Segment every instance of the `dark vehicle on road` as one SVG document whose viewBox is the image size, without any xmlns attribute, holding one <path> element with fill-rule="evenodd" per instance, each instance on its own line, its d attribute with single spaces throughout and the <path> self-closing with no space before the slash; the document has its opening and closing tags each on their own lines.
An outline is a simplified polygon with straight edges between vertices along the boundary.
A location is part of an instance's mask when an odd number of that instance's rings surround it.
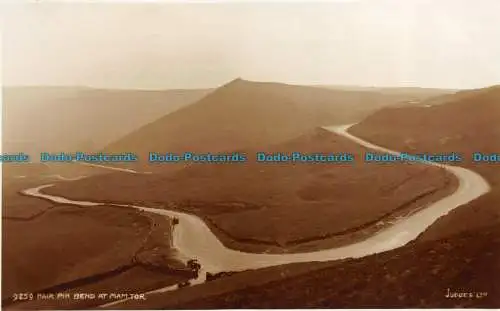
<svg viewBox="0 0 500 311">
<path fill-rule="evenodd" d="M 192 284 L 188 281 L 183 281 L 185 282 L 178 283 L 177 286 L 178 288 L 182 288 L 190 286 Z"/>
<path fill-rule="evenodd" d="M 196 259 L 191 259 L 187 261 L 187 266 L 193 271 L 198 272 L 201 268 L 201 266 Z"/>
</svg>

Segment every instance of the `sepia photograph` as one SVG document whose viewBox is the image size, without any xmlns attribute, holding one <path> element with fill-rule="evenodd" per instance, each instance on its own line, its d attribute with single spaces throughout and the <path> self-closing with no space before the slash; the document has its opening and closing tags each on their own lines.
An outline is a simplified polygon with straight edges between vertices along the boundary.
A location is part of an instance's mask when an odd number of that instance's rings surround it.
<svg viewBox="0 0 500 311">
<path fill-rule="evenodd" d="M 376 309 L 500 308 L 500 1 L 473 0 L 185 1 L 90 1 L 41 0 L 0 2 L 2 116 L 1 121 L 1 286 L 2 310 L 23 310 Z"/>
</svg>

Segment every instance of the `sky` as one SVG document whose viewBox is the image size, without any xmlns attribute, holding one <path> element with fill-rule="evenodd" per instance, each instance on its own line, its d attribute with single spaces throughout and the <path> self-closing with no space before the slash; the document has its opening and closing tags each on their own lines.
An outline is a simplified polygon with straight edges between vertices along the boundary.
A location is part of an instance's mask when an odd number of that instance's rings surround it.
<svg viewBox="0 0 500 311">
<path fill-rule="evenodd" d="M 41 1 L 21 4 L 0 4 L 2 39 L 2 78 L 4 85 L 58 85 L 142 89 L 207 88 L 221 85 L 237 77 L 255 81 L 271 81 L 295 84 L 318 84 L 374 86 L 412 86 L 462 89 L 483 87 L 500 83 L 500 0 L 377 0 L 305 2 L 264 1 L 246 2 L 231 1 L 206 3 L 147 2 L 142 3 L 110 1 L 106 3 Z"/>
</svg>

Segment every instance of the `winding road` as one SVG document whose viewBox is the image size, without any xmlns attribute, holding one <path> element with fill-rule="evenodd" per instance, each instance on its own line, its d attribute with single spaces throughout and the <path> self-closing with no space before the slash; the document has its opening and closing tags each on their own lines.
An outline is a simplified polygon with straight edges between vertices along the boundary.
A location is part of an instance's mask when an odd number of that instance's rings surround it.
<svg viewBox="0 0 500 311">
<path fill-rule="evenodd" d="M 208 227 L 202 219 L 194 215 L 181 212 L 140 206 L 115 204 L 115 206 L 126 206 L 148 212 L 166 216 L 179 218 L 179 224 L 174 227 L 173 236 L 173 246 L 177 249 L 184 259 L 196 258 L 202 267 L 200 278 L 194 281 L 195 285 L 204 281 L 205 272 L 237 271 L 261 268 L 292 263 L 322 261 L 329 261 L 347 258 L 357 258 L 397 248 L 402 246 L 413 240 L 440 217 L 448 213 L 455 208 L 471 201 L 488 192 L 490 187 L 486 180 L 476 173 L 464 168 L 439 164 L 430 162 L 424 164 L 439 166 L 454 174 L 459 181 L 459 185 L 455 192 L 397 222 L 392 226 L 382 230 L 362 241 L 347 246 L 304 253 L 282 254 L 268 254 L 248 253 L 227 248 Z M 59 203 L 79 205 L 83 206 L 110 205 L 106 203 L 77 201 L 62 197 L 44 194 L 42 190 L 53 185 L 49 184 L 25 190 L 25 194 L 50 200 Z M 349 134 L 347 130 L 351 125 L 324 127 L 324 128 L 347 138 L 365 147 L 378 151 L 395 155 L 400 155 L 400 153 L 376 145 Z M 167 291 L 174 288 L 170 287 L 156 291 Z"/>
</svg>

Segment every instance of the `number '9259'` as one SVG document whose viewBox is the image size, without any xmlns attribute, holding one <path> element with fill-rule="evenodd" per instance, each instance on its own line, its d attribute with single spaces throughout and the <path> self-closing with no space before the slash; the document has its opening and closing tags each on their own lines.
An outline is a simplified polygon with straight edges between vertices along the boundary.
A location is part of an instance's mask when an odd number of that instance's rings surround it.
<svg viewBox="0 0 500 311">
<path fill-rule="evenodd" d="M 34 299 L 34 297 L 33 293 L 14 293 L 12 296 L 13 301 L 17 301 L 32 300 Z"/>
</svg>

